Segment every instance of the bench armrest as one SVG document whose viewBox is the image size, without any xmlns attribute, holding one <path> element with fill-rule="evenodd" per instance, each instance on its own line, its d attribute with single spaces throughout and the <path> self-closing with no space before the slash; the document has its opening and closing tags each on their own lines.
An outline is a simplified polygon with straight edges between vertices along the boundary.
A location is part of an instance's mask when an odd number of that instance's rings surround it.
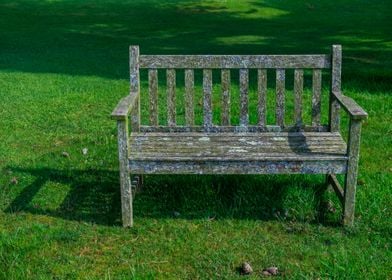
<svg viewBox="0 0 392 280">
<path fill-rule="evenodd" d="M 120 100 L 120 101 L 116 107 L 113 111 L 111 115 L 112 119 L 125 119 L 129 114 L 134 107 L 138 98 L 139 98 L 139 93 L 137 92 L 131 92 L 129 95 Z"/>
<path fill-rule="evenodd" d="M 367 119 L 368 115 L 353 99 L 344 95 L 339 91 L 332 91 L 333 96 L 347 113 L 349 114 L 352 119 L 359 120 Z"/>
</svg>

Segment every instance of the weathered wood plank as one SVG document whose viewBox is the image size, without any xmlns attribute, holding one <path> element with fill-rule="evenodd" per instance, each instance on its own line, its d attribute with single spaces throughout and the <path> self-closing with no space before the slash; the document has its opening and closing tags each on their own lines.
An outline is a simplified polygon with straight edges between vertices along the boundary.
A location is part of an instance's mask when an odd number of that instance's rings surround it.
<svg viewBox="0 0 392 280">
<path fill-rule="evenodd" d="M 277 69 L 276 72 L 276 124 L 282 127 L 284 127 L 285 104 L 285 69 Z"/>
<path fill-rule="evenodd" d="M 209 131 L 209 130 L 212 126 L 212 70 L 210 69 L 204 69 L 203 72 L 203 122 L 205 131 Z"/>
<path fill-rule="evenodd" d="M 229 126 L 231 122 L 230 117 L 231 119 L 230 108 L 230 101 L 231 103 L 230 96 L 230 70 L 228 69 L 223 69 L 221 72 L 221 81 L 222 101 L 222 102 L 221 124 L 225 126 Z"/>
<path fill-rule="evenodd" d="M 302 110 L 303 82 L 303 70 L 301 69 L 295 69 L 294 74 L 294 99 L 295 97 L 294 104 L 294 115 L 295 125 L 299 127 L 303 126 L 302 114 Z"/>
<path fill-rule="evenodd" d="M 185 115 L 186 125 L 189 126 L 193 126 L 194 124 L 194 71 L 191 69 L 186 69 L 185 72 Z"/>
<path fill-rule="evenodd" d="M 168 126 L 172 127 L 176 125 L 176 73 L 174 69 L 168 69 L 166 70 L 167 78 L 167 110 Z"/>
<path fill-rule="evenodd" d="M 341 74 L 342 54 L 342 50 L 341 45 L 332 45 L 332 54 L 331 63 L 332 67 L 331 74 L 331 92 L 336 91 L 340 92 L 341 88 Z M 334 132 L 340 130 L 340 119 L 339 112 L 340 106 L 338 102 L 335 97 L 331 93 L 329 103 L 329 120 L 330 130 Z"/>
<path fill-rule="evenodd" d="M 137 101 L 139 98 L 139 93 L 137 92 L 131 92 L 130 94 L 120 100 L 118 104 L 111 114 L 111 117 L 115 119 L 123 119 L 127 118 L 130 112 L 136 107 Z"/>
<path fill-rule="evenodd" d="M 320 124 L 321 112 L 321 96 L 322 74 L 321 69 L 315 69 L 313 70 L 312 91 L 312 125 L 315 126 L 319 126 Z"/>
<path fill-rule="evenodd" d="M 345 179 L 344 205 L 343 210 L 343 224 L 348 226 L 352 226 L 354 221 L 355 201 L 356 190 L 357 182 L 358 169 L 359 157 L 360 144 L 361 128 L 361 120 L 350 119 L 350 124 L 347 150 L 348 158 L 347 169 L 347 173 Z"/>
<path fill-rule="evenodd" d="M 258 69 L 258 98 L 258 125 L 262 127 L 266 126 L 267 103 L 267 71 L 263 69 Z"/>
<path fill-rule="evenodd" d="M 278 162 L 274 161 L 270 162 L 268 160 L 262 161 L 245 162 L 231 161 L 215 161 L 209 160 L 197 162 L 193 161 L 176 162 L 148 161 L 134 161 L 130 160 L 129 167 L 132 172 L 143 174 L 229 174 L 332 174 L 330 173 L 339 174 L 345 173 L 345 161 L 339 161 L 335 160 L 318 162 L 319 161 L 302 161 Z"/>
<path fill-rule="evenodd" d="M 254 125 L 246 127 L 248 132 L 285 132 L 289 131 L 293 132 L 297 131 L 314 132 L 321 132 L 328 131 L 330 127 L 326 126 L 315 127 L 311 126 L 304 126 L 299 129 L 297 126 L 287 126 L 283 128 L 277 125 L 267 125 L 262 127 L 258 126 L 252 126 Z M 202 126 L 177 126 L 173 127 L 163 126 L 141 126 L 140 129 L 141 132 L 202 132 L 206 129 Z M 209 127 L 208 131 L 216 133 L 227 132 L 244 132 L 243 127 L 237 126 L 213 126 Z"/>
<path fill-rule="evenodd" d="M 140 133 L 131 135 L 131 157 L 135 160 L 145 159 L 160 160 L 195 160 L 195 161 L 208 159 L 223 160 L 261 160 L 266 158 L 270 159 L 275 158 L 279 160 L 302 160 L 347 159 L 346 152 L 347 146 L 339 134 L 321 133 L 317 134 L 313 133 L 280 133 L 263 135 L 268 133 L 259 134 L 243 133 L 239 136 L 238 133 L 222 133 L 218 134 L 208 133 L 153 133 Z"/>
<path fill-rule="evenodd" d="M 131 93 L 135 92 L 140 93 L 140 82 L 139 67 L 140 63 L 139 46 L 130 46 L 130 65 L 129 63 L 130 71 L 130 91 Z M 138 97 L 135 101 L 135 106 L 133 110 L 131 112 L 131 131 L 139 131 L 140 123 L 140 102 Z"/>
<path fill-rule="evenodd" d="M 248 86 L 249 80 L 248 73 L 249 73 L 248 69 L 240 69 L 239 72 L 240 92 L 240 126 L 245 127 L 247 127 L 249 123 L 248 102 L 249 98 L 248 93 Z"/>
<path fill-rule="evenodd" d="M 124 227 L 132 227 L 133 225 L 132 190 L 131 182 L 129 176 L 128 163 L 129 153 L 128 155 L 129 147 L 129 142 L 128 137 L 129 133 L 128 129 L 129 125 L 127 117 L 125 119 L 117 121 L 118 133 L 118 152 L 119 160 L 120 176 L 121 198 L 122 222 Z"/>
<path fill-rule="evenodd" d="M 328 182 L 332 187 L 336 194 L 339 200 L 340 201 L 342 206 L 344 206 L 344 193 L 343 189 L 337 179 L 335 175 L 333 174 L 329 174 L 328 177 Z"/>
<path fill-rule="evenodd" d="M 149 117 L 150 125 L 158 125 L 158 73 L 157 69 L 149 69 L 148 73 L 149 79 L 149 108 Z"/>
<path fill-rule="evenodd" d="M 141 55 L 141 68 L 166 68 L 195 69 L 213 69 L 242 68 L 256 69 L 267 68 L 331 68 L 330 55 Z"/>
<path fill-rule="evenodd" d="M 354 119 L 358 120 L 367 119 L 368 115 L 354 100 L 349 97 L 345 96 L 340 92 L 335 92 L 334 90 L 331 94 L 331 95 L 342 107 L 350 116 L 353 120 Z"/>
</svg>

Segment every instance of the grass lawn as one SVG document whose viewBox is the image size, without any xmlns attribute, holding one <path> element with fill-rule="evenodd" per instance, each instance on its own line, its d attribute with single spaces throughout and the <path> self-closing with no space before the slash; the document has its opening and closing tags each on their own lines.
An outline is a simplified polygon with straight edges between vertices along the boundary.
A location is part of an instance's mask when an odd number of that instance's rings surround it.
<svg viewBox="0 0 392 280">
<path fill-rule="evenodd" d="M 203 1 L 117 1 L 113 0 L 91 1 L 0 1 L 0 279 L 208 279 L 260 278 L 259 270 L 267 266 L 278 266 L 284 279 L 392 279 L 392 19 L 390 1 L 367 1 L 361 0 L 323 1 L 244 1 L 225 0 Z M 323 220 L 317 218 L 318 190 L 323 183 L 324 176 L 146 176 L 144 191 L 134 200 L 135 227 L 127 230 L 121 227 L 116 128 L 109 115 L 120 98 L 128 93 L 128 45 L 137 43 L 144 54 L 174 53 L 207 54 L 329 53 L 333 43 L 343 45 L 343 87 L 345 94 L 355 99 L 370 115 L 363 128 L 355 227 L 347 230 L 338 225 L 341 210 L 333 193 L 326 194 L 336 209 Z M 250 261 L 256 273 L 249 277 L 241 276 L 236 268 L 244 261 Z M 178 119 L 183 121 L 183 80 L 178 75 Z M 160 121 L 165 122 L 164 85 L 161 85 Z M 292 73 L 288 71 L 287 100 L 292 96 Z M 323 98 L 328 94 L 328 75 L 324 75 Z M 233 112 L 238 112 L 238 94 L 233 93 Z M 308 75 L 305 100 L 310 100 L 310 79 Z M 218 108 L 219 88 L 215 85 L 214 102 Z M 254 87 L 251 93 L 251 110 L 255 108 Z M 201 87 L 198 81 L 196 100 L 201 100 Z M 269 106 L 273 106 L 273 88 L 270 89 Z M 148 105 L 145 97 L 141 109 L 147 113 Z M 233 80 L 233 92 L 237 87 L 238 80 Z M 274 117 L 271 110 L 268 120 L 273 122 Z M 342 127 L 347 128 L 347 119 L 343 119 Z M 288 112 L 292 111 L 292 103 L 288 102 Z M 218 110 L 213 118 L 219 119 Z"/>
</svg>

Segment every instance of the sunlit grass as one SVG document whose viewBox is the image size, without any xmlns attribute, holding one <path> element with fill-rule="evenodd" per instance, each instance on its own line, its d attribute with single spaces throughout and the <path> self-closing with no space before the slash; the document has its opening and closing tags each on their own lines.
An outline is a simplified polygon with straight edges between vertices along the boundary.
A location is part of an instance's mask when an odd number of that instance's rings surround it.
<svg viewBox="0 0 392 280">
<path fill-rule="evenodd" d="M 286 279 L 391 279 L 392 192 L 392 154 L 391 39 L 386 1 L 319 1 L 315 3 L 291 1 L 152 1 L 28 1 L 0 2 L 0 224 L 0 279 L 153 279 L 190 279 L 242 278 L 236 268 L 244 261 L 250 261 L 256 272 L 252 277 L 258 280 L 260 269 L 276 264 Z M 337 211 L 328 214 L 324 222 L 317 219 L 318 191 L 324 181 L 324 176 L 146 176 L 144 189 L 134 200 L 135 228 L 127 230 L 121 227 L 116 136 L 116 125 L 108 116 L 118 100 L 128 93 L 128 45 L 139 44 L 141 53 L 244 54 L 301 53 L 328 53 L 332 43 L 343 43 L 343 91 L 366 109 L 370 116 L 363 126 L 355 228 L 348 230 L 338 226 L 341 210 L 333 193 L 327 193 Z M 163 71 L 159 76 L 159 116 L 161 125 L 166 123 L 165 77 Z M 238 123 L 238 71 L 232 71 L 232 124 Z M 184 123 L 183 75 L 179 70 L 177 77 L 177 119 Z M 287 71 L 286 96 L 287 111 L 286 122 L 291 123 L 293 110 L 292 71 Z M 196 74 L 195 105 L 196 123 L 202 123 L 201 71 Z M 269 71 L 268 122 L 274 124 L 274 72 Z M 250 123 L 256 123 L 256 97 L 254 73 L 250 72 Z M 220 123 L 219 73 L 214 73 L 214 123 Z M 310 122 L 311 75 L 305 76 L 304 109 L 306 122 Z M 143 122 L 148 124 L 148 105 L 146 75 L 142 73 L 142 102 Z M 327 120 L 328 74 L 323 74 L 323 123 Z M 347 133 L 348 119 L 343 117 L 342 130 Z"/>
</svg>

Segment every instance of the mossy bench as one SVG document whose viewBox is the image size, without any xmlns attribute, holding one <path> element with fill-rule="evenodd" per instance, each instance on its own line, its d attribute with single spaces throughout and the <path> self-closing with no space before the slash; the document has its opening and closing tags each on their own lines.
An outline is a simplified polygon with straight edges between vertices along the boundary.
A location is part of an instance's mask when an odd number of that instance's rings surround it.
<svg viewBox="0 0 392 280">
<path fill-rule="evenodd" d="M 117 119 L 122 211 L 123 226 L 133 226 L 132 204 L 134 188 L 141 183 L 141 174 L 327 174 L 327 183 L 332 186 L 343 206 L 343 223 L 348 226 L 353 224 L 361 128 L 361 121 L 367 117 L 367 113 L 350 98 L 341 94 L 341 46 L 333 45 L 332 54 L 314 55 L 139 55 L 139 46 L 130 46 L 130 94 L 121 100 L 113 112 L 112 117 Z M 148 69 L 149 125 L 141 125 L 140 94 L 140 69 Z M 321 124 L 322 69 L 329 69 L 331 80 L 329 99 L 329 124 Z M 158 68 L 166 72 L 166 93 L 165 100 L 159 100 L 167 106 L 167 125 L 159 125 L 158 114 Z M 275 80 L 275 121 L 273 125 L 267 123 L 267 70 L 276 71 Z M 185 124 L 180 126 L 176 120 L 176 73 L 184 73 L 184 88 Z M 231 125 L 231 75 L 239 72 L 239 125 Z M 312 73 L 311 121 L 306 125 L 303 116 L 304 70 Z M 257 110 L 249 111 L 249 71 L 254 71 L 257 76 Z M 346 144 L 340 133 L 340 108 L 344 109 L 350 117 L 348 140 Z M 220 104 L 213 107 L 212 71 L 220 71 Z M 202 104 L 195 104 L 195 72 L 202 69 Z M 285 92 L 286 69 L 293 69 L 293 94 L 288 96 Z M 287 125 L 287 112 L 285 102 L 289 97 L 293 98 L 293 107 L 292 123 Z M 201 125 L 195 125 L 195 105 L 201 105 L 203 114 Z M 213 120 L 214 107 L 220 111 L 220 123 L 216 124 Z M 340 185 L 334 174 L 345 174 L 344 189 Z M 249 113 L 257 114 L 257 124 L 249 124 Z M 138 180 L 131 180 L 131 174 L 140 176 Z"/>
</svg>

